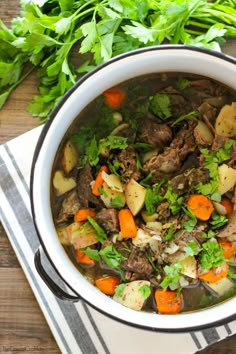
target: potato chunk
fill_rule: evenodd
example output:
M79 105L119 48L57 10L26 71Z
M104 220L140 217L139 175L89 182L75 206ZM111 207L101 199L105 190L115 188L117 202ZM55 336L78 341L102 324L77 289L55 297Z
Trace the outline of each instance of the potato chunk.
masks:
M125 306L134 310L141 310L145 301L145 299L142 294L142 291L140 291L140 287L141 288L146 285L146 286L150 286L150 282L145 280L137 280L126 284L123 291L121 296L115 295L113 297L114 300L119 303Z
M67 141L62 151L61 162L61 166L63 170L66 174L70 173L75 166L76 166L78 157L76 148L74 146L71 141Z
M84 248L88 246L92 245L98 242L96 235L96 232L91 225L82 223L73 223L66 227L66 230L70 243L75 247L73 248L77 249Z
M76 182L74 178L69 177L65 177L63 172L64 171L59 170L55 171L52 182L55 189L55 192L57 196L63 195L65 193L71 190L76 187Z
M205 123L201 121L200 120L194 130L194 136L196 140L196 142L200 145L211 145L213 141L213 134Z
M126 203L130 210L134 216L138 214L140 212L144 205L145 197L146 193L146 189L133 179L131 179L127 184L125 190Z
M227 105L223 106L216 120L215 127L216 133L219 135L226 137L235 137L236 135L236 102L234 102L230 105Z
M105 193L101 195L101 198L107 208L111 208L115 206L112 205L112 201L116 198L119 198L121 203L121 204L125 205L125 196L124 192L120 192L113 190L108 186L106 182L104 182L102 188L104 192Z
M183 265L183 269L182 274L194 279L197 279L197 262L194 256L190 256L190 255L180 261L180 263Z
M222 165L218 167L218 170L220 182L218 189L218 192L222 195L228 191L232 188L233 188L236 182L236 170L232 168L225 164L222 164Z
M113 174L108 174L104 171L102 171L102 177L104 181L108 186L109 187L113 190L119 192L123 192L123 187L120 179L119 176L117 176Z

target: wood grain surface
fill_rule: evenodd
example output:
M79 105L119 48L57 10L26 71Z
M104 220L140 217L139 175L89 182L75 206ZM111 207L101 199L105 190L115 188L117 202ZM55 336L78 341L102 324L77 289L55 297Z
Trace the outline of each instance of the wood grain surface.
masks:
M3 227L0 224L0 354L22 353L39 354L61 354L33 294L13 251ZM37 93L37 78L34 71L12 94L8 101L0 112L0 144L5 142L31 129L39 124L39 120L30 116L25 109L26 105L31 101L33 95ZM236 334L200 352L202 354L236 354ZM6 25L10 24L11 19L17 15L19 10L19 0L0 0L0 18L4 21ZM236 46L233 47L229 41L224 47L224 51L229 54L236 56ZM176 354L182 354L177 350Z

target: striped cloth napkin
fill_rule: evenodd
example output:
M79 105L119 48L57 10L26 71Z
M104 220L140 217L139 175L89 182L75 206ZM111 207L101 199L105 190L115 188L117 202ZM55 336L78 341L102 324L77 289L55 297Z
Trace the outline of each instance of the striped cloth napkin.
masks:
M158 353L165 354L175 354L178 347L178 353L185 354L195 353L208 346L231 335L236 333L236 321L218 327L190 333L176 334L161 333L137 329L118 322L109 318L98 312L82 301L75 303L58 300L48 289L37 273L34 266L34 255L39 247L39 243L32 220L30 207L29 188L30 170L34 149L41 130L41 126L11 141L0 147L0 217L11 243L48 323L62 353L69 354L76 354L83 353L87 354L104 353L118 354L122 353L139 354L146 352L150 354ZM55 279L57 275L44 257L43 264L50 276ZM62 282L58 278L58 284L63 288Z

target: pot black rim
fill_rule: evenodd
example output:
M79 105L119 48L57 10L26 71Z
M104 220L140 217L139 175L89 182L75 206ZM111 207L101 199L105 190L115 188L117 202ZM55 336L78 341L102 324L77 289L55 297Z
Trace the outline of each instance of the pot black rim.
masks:
M224 318L206 324L177 328L165 328L151 327L126 321L107 312L101 309L86 299L74 290L67 280L63 278L53 261L42 238L37 225L35 214L33 189L35 168L40 152L42 146L49 129L57 114L65 102L82 83L99 71L115 62L122 60L125 58L147 52L169 50L177 50L188 51L205 54L214 57L216 57L222 60L230 63L236 65L236 59L230 56L214 50L187 45L160 45L141 48L125 53L118 55L99 65L91 71L82 76L63 96L55 108L51 112L48 119L43 128L39 137L33 156L30 177L30 198L32 217L35 229L41 245L46 255L52 266L58 275L71 290L86 303L99 312L112 319L135 328L137 328L149 331L154 331L164 333L183 333L196 331L223 325L231 321L236 319L236 314L233 314Z

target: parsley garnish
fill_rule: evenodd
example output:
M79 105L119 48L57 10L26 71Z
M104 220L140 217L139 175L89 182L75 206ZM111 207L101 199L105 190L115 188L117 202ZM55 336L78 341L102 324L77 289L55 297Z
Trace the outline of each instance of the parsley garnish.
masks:
M166 276L163 280L160 285L162 288L166 288L168 287L172 290L174 290L178 288L179 286L179 282L181 273L184 269L183 265L181 263L177 263L175 264L170 266L166 265L164 268L165 274L166 272Z
M165 234L163 238L165 241L169 241L172 240L174 235L173 232L173 224L171 224L169 228L167 234L166 232L166 236Z
M214 212L212 214L210 221L211 226L212 224L212 229L216 229L221 227L227 223L228 222L228 218L225 216L217 214L214 210Z
M117 285L115 289L115 294L117 297L121 297L123 294L124 290L126 286L127 285L123 283L118 285Z
M170 109L170 99L168 95L164 94L157 94L151 97L150 96L149 110L155 115L164 120L165 119L166 119L172 116Z
M113 245L109 245L99 251L98 250L94 250L89 247L88 247L82 251L89 256L91 258L99 262L102 258L105 263L110 267L114 269L116 269L120 271L121 262L127 259L123 255L117 251Z
M103 242L106 238L107 240L107 236L103 229L99 226L99 225L92 217L88 216L87 215L87 219L96 232L96 236L98 241L101 242Z
M223 255L223 250L219 244L215 241L210 240L202 244L202 249L199 254L200 264L203 269L208 269L219 266L225 262L225 259Z
M177 193L173 191L171 184L168 184L168 187L166 192L164 196L164 198L168 201L169 205L169 207L173 215L175 215L181 210L184 200L184 198L183 197L179 197Z
M143 284L138 290L138 291L144 299L147 299L151 294L151 290L149 285L145 284Z
M148 215L151 215L155 213L156 211L156 206L164 199L159 193L159 191L161 187L165 182L164 178L163 180L162 178L159 183L156 185L154 189L148 188L147 188L145 196L145 205Z
M194 256L198 254L200 250L198 245L197 242L193 241L189 241L191 242L188 242L184 248L183 248L186 253L191 256Z
M111 204L113 207L120 208L124 207L125 204L124 201L123 201L121 196L116 196L118 197L113 198L111 202Z

